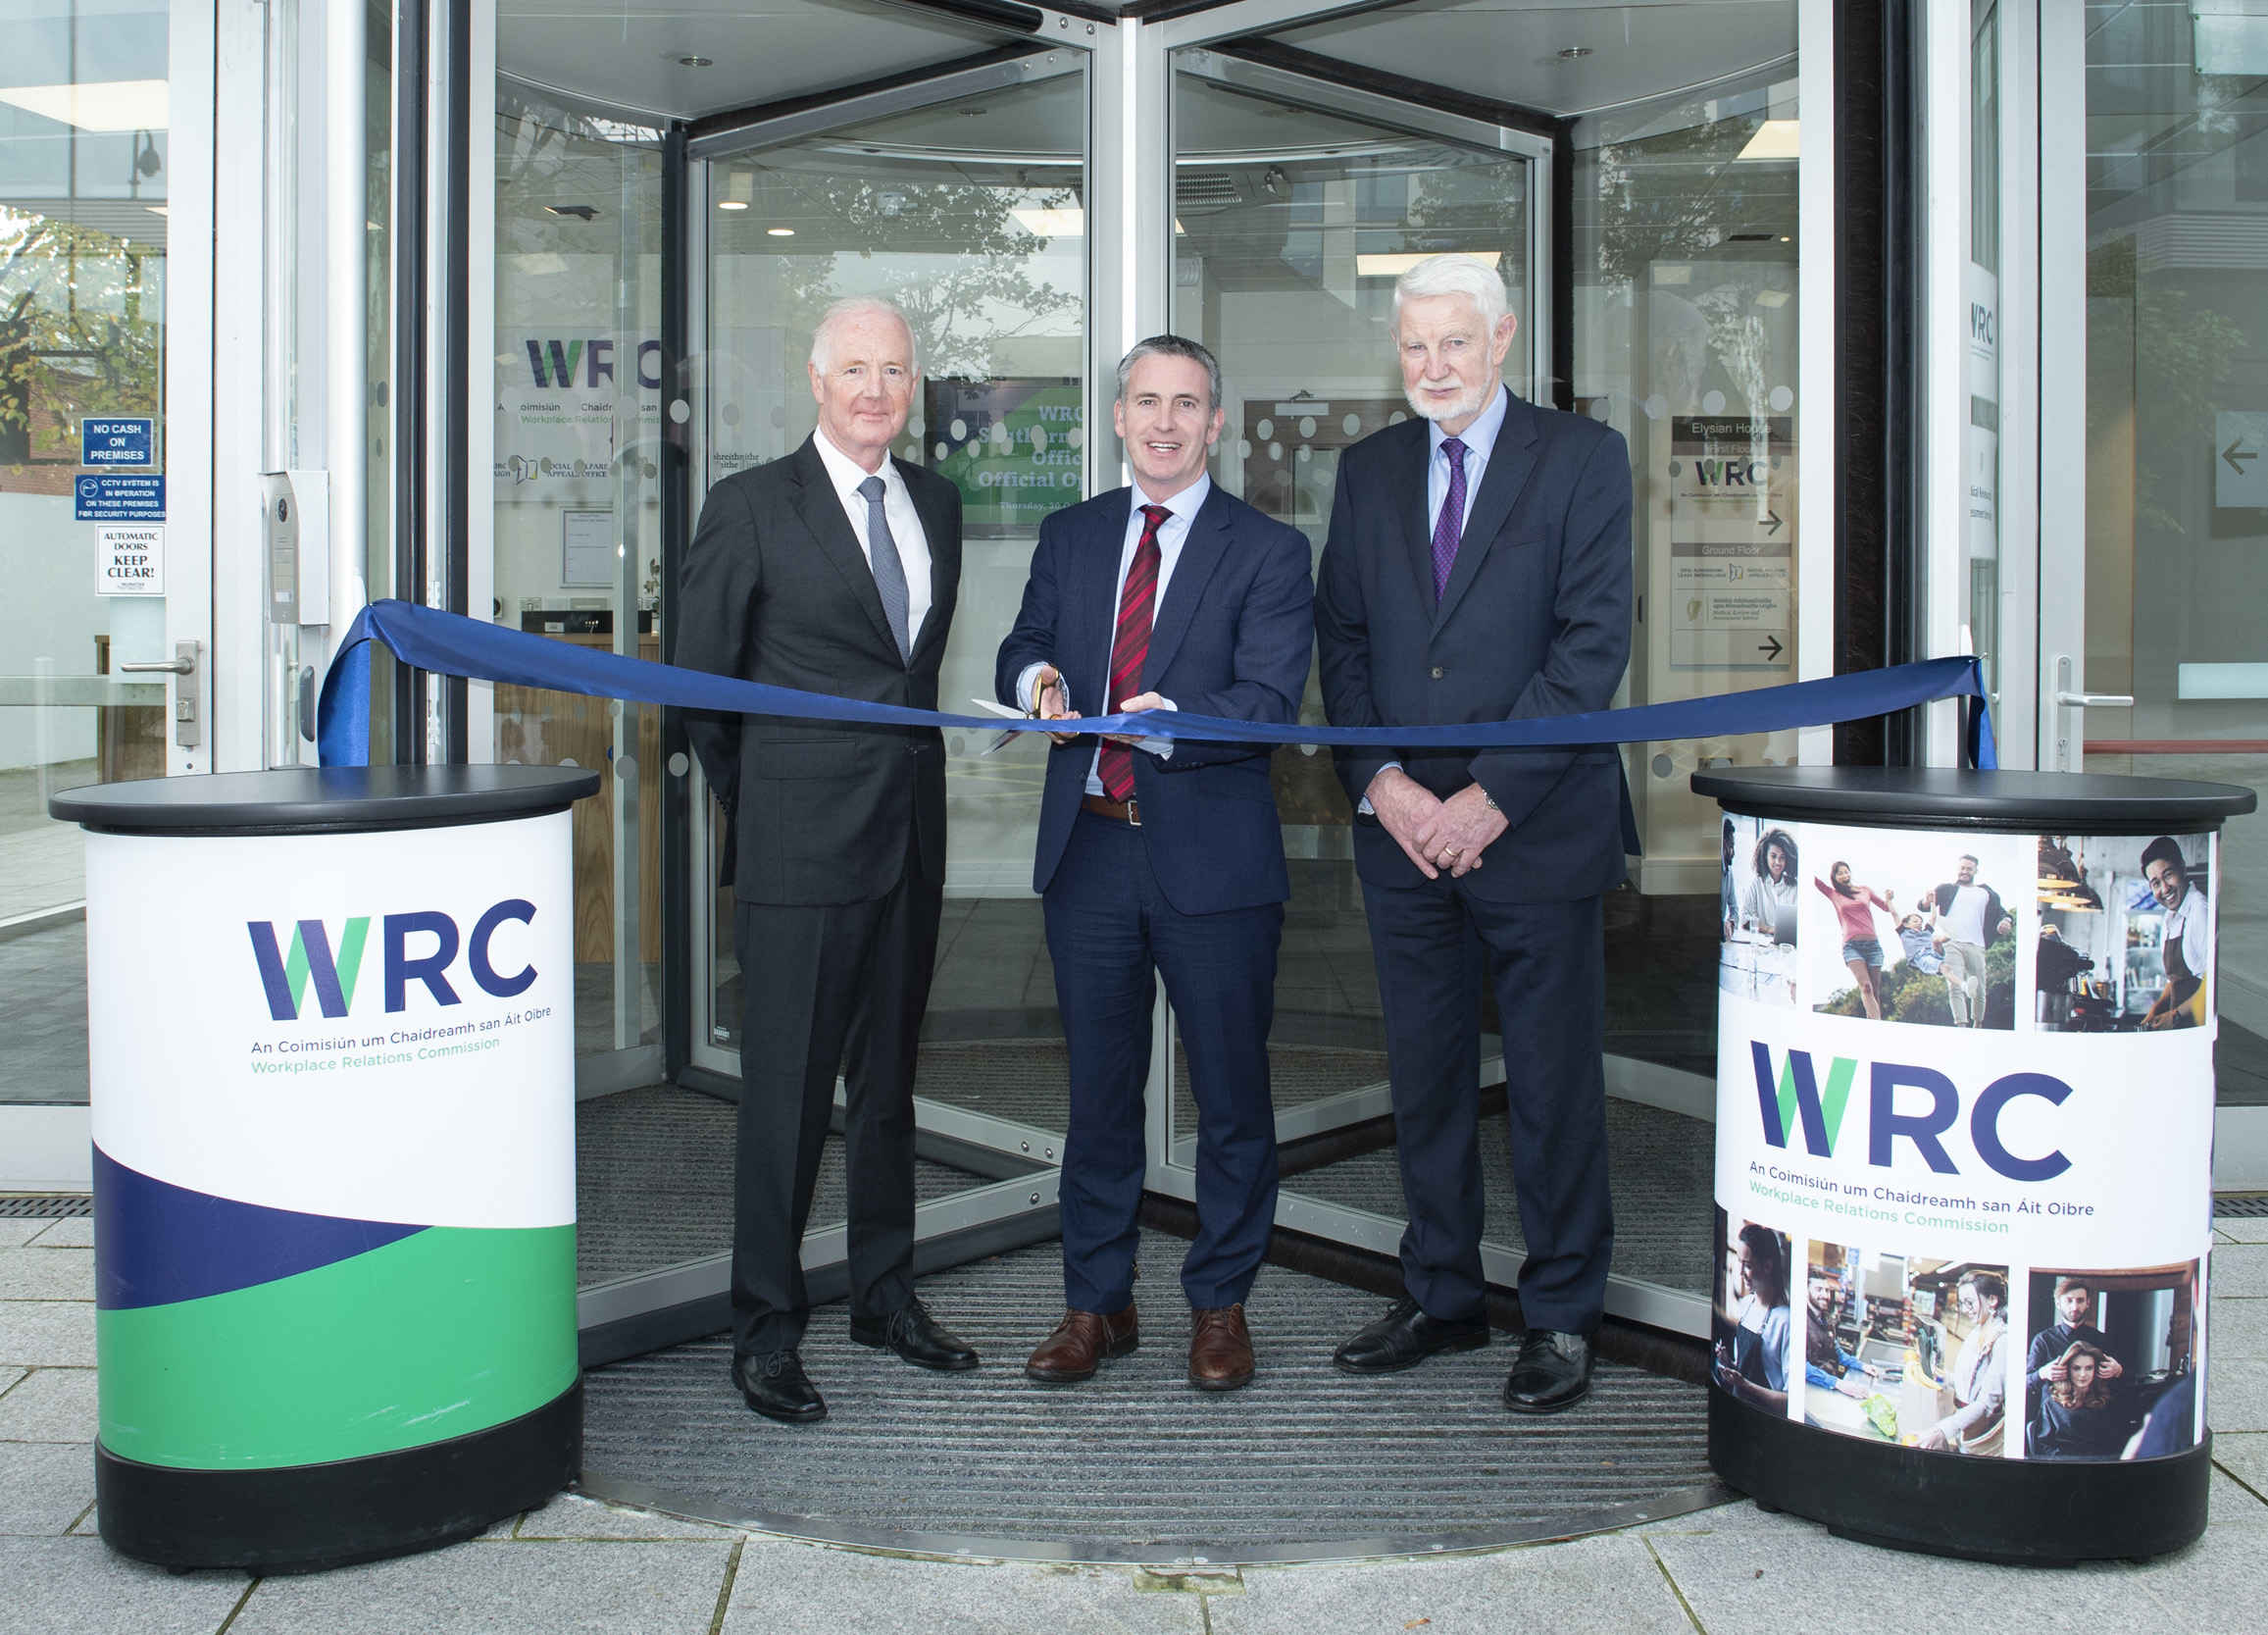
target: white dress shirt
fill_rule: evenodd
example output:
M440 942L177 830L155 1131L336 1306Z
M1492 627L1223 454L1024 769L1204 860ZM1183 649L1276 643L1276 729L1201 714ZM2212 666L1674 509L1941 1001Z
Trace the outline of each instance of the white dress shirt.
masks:
M1141 508L1147 504L1162 504L1170 514L1159 526L1157 537L1160 559L1152 608L1153 628L1187 534L1212 489L1209 475L1201 471L1192 484L1163 501L1152 500L1138 485L1132 490L1129 516L1113 589L1111 634L1115 642L1116 616L1146 521ZM1032 710L1039 662L1027 666L1018 682L1018 698L1024 709ZM1137 746L1164 759L1171 759L1173 740L1152 736L1134 741ZM1069 706L1086 714L1110 714L1121 700L1069 700ZM1086 793L1105 794L1098 768L1100 748L1099 742L1086 779ZM1111 655L1107 646L1101 656L1106 679ZM1178 708L1171 700L1163 700L1164 709Z
M909 647L918 639L933 599L932 556L923 526L901 473L886 455L879 472L869 473L832 443L823 428L812 436L871 571L874 551L868 536L870 507L859 487L870 477L879 476L884 484L884 517L897 549L908 589Z

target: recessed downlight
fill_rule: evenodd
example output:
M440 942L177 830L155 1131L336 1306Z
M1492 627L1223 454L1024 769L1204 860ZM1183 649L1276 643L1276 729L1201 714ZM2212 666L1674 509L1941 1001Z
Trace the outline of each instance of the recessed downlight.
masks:
M727 199L718 201L717 208L723 211L731 211L735 212L744 211L749 208L749 204L744 201Z
M677 60L680 66L691 69L698 69L714 66L714 60L705 56L694 54L680 56Z
M776 237L782 237L795 236L795 229L784 227L774 227L767 230L767 234Z

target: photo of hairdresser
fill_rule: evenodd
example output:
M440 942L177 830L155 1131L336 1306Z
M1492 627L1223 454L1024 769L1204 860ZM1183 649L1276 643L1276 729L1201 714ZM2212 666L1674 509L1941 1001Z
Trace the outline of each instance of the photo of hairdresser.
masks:
M2029 1280L2030 1337L2025 1359L2025 1458L2108 1459L2139 1456L2144 1424L2155 1415L2166 1452L2179 1452L2194 1443L2193 1408L2198 1341L2193 1294L2195 1262L2118 1270L2036 1270Z

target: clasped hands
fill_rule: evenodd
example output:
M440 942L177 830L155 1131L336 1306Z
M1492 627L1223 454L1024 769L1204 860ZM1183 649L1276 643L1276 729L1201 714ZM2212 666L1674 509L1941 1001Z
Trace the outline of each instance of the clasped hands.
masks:
M1043 720L1081 720L1080 712L1067 708L1067 696L1060 673L1052 664L1043 664L1034 679L1034 717ZM1123 714L1166 707L1166 700L1155 691L1145 691L1122 701L1118 708ZM1129 748L1135 747L1139 741L1131 735L1105 734L1104 741ZM1074 742L1080 733L1051 733L1047 735L1055 744Z
M1468 785L1444 801L1397 767L1387 767L1375 776L1364 793L1381 824L1427 879L1436 879L1444 869L1455 879L1483 866L1483 851L1508 829L1507 821L1479 784Z

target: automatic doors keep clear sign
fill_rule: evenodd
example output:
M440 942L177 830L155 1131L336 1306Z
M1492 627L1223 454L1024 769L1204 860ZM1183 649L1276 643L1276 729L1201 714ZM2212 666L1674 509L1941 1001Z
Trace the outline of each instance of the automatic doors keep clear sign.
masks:
M163 595L164 525L104 526L98 530L98 593L108 595Z

